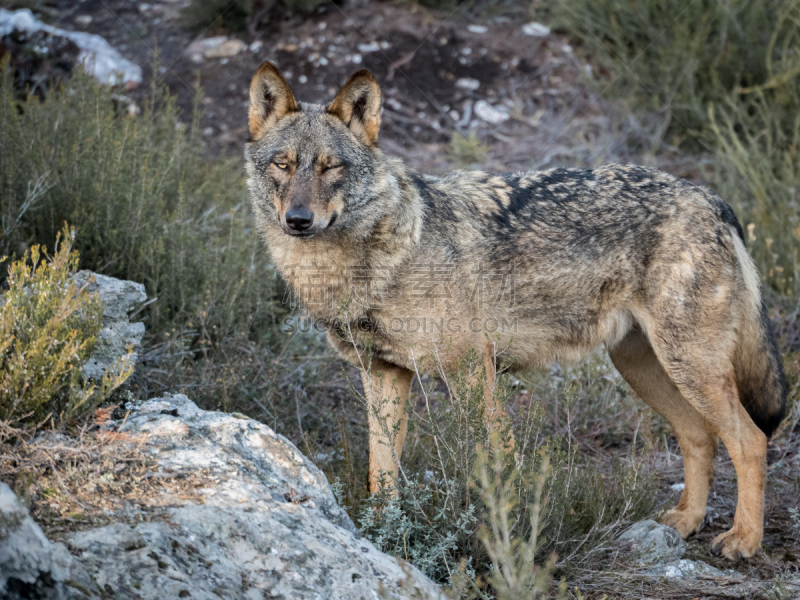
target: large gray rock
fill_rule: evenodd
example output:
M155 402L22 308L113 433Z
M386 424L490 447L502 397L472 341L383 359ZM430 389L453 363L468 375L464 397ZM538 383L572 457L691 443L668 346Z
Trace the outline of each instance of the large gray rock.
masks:
M27 598L45 598L57 600L68 597L68 589L64 582L67 578L70 560L69 554L63 544L52 544L46 537L39 526L31 519L26 508L21 505L12 491L5 483L0 482L0 597L12 600Z
M142 82L142 71L139 66L124 58L101 36L84 32L69 31L48 25L37 19L29 9L22 9L14 11L0 9L0 37L16 32L20 32L30 35L35 35L42 32L54 38L65 38L75 44L79 50L79 61L83 63L86 71L104 83L112 84L120 82L128 86L134 86ZM36 51L46 55L49 50L44 47L37 47Z
M73 281L79 288L85 286L89 293L98 294L104 305L102 326L92 355L84 366L84 375L90 379L101 379L107 368L120 359L135 363L138 350L145 332L144 323L130 323L128 315L141 303L145 301L147 297L144 286L139 283L122 280L84 270L73 275ZM127 351L133 345L133 353Z
M686 543L674 529L660 524L652 520L644 520L633 525L618 538L616 544L621 553L623 559L630 564L641 567L673 563L682 557L686 548Z
M115 501L114 524L64 535L71 557L67 573L59 573L57 580L67 582L69 598L118 598L150 600L154 598L327 600L392 599L419 598L444 599L438 587L412 566L380 552L368 541L360 536L348 516L338 504L324 475L288 441L261 423L223 413L201 410L183 394L148 401L130 413L124 422L107 425L136 442L143 458L154 463L148 475L175 482L192 481L186 490L165 487L160 497L148 498L149 506L126 502L123 491Z

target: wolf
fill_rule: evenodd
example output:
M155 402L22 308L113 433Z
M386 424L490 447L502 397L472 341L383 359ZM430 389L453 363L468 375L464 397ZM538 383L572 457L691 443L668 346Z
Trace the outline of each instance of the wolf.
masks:
M741 227L730 207L710 191L655 169L632 165L609 165L593 169L565 168L505 175L458 171L439 178L418 173L382 153L378 144L381 116L381 89L368 70L356 72L327 106L299 103L278 68L265 61L253 76L250 88L249 126L251 137L245 150L247 180L256 222L277 268L340 355L361 369L369 415L369 490L379 491L384 473L396 478L407 424L406 405L414 373L425 363L454 372L467 352L477 352L483 366L486 421L497 424L505 419L493 393L497 356L514 369L529 369L555 361L573 359L604 344L613 363L638 396L671 423L684 457L685 487L677 505L662 520L686 538L703 524L719 438L729 451L738 477L738 500L732 528L713 539L712 550L732 560L754 555L762 541L767 442L784 416L786 386L780 358L766 314L759 275L745 245Z

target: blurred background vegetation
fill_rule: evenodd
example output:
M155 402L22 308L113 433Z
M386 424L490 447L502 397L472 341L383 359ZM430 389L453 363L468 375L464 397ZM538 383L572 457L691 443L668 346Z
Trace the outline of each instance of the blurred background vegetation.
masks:
M552 5L554 22L579 38L611 74L604 93L632 100L640 109L663 112L669 121L664 136L670 144L690 150L698 148L712 150L716 159L709 177L718 193L733 206L740 220L749 227L749 247L772 289L782 295L794 296L800 291L797 267L800 215L798 200L798 137L800 113L800 6L796 0L766 0L758 3L745 0L699 0L689 3L678 0L650 0L632 3L622 0L565 0Z
M75 228L74 249L80 253L80 268L144 283L151 301L140 311L149 335L130 388L134 398L181 390L205 408L241 412L260 419L291 439L323 469L353 518L378 548L411 561L430 576L468 598L477 589L520 598L510 582L497 579L501 562L522 570L518 552L528 552L542 569L520 579L527 590L539 589L554 576L575 580L605 561L611 539L630 523L659 510L654 451L676 452L664 421L642 408L603 355L519 380L503 374L499 394L511 413L521 456L481 455L473 440L485 438L478 390L458 378L446 385L422 378L417 381L398 497L367 495L365 415L355 373L332 356L320 334L284 331L285 319L297 317L250 220L240 156L209 158L199 123L204 109L199 88L192 113L177 110L176 100L156 76L138 114L130 114L118 94L77 70L68 82L42 97L25 97L6 61L0 81L0 255L20 259L37 244L52 247L65 222ZM424 6L477 20L507 13L544 22L572 43L575 52L601 75L582 84L636 116L660 121L658 146L689 157L702 155L702 178L734 207L768 289L793 387L798 339L800 225L798 143L800 121L800 3L796 0L638 0L560 0L555 3L506 1L457 3L452 0L425 0ZM302 20L322 4L319 0L194 0L182 11L183 26L192 31L253 32L275 12ZM453 167L471 168L486 161L488 145L473 132L454 131L445 157ZM602 437L605 450L601 457L578 431ZM510 513L511 530L502 532L497 506ZM793 405L785 435L798 423ZM504 536L520 541L513 547L500 544Z

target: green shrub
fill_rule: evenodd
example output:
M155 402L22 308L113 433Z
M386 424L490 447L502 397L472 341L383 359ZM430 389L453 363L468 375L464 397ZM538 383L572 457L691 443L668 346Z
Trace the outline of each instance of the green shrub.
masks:
M540 549L541 512L544 506L543 493L549 473L549 458L545 455L536 478L524 484L534 489L532 503L525 508L530 521L529 530L524 538L513 534L515 526L514 519L518 512L517 485L518 471L506 473L503 463L503 452L495 448L493 461L484 451L479 451L475 470L474 481L486 510L486 517L477 534L490 557L492 567L488 578L493 592L500 599L510 600L520 598L534 600L539 597L549 597L556 558L553 554L545 561L541 560Z
M196 29L205 28L214 25L219 25L232 30L244 30L247 20L253 13L255 0L192 0L191 4L182 10L182 18L186 26Z
M789 114L777 109L764 98L765 93L757 93L744 102L731 102L710 111L711 127L716 137L719 167L715 175L718 190L734 208L742 221L748 246L764 279L780 294L795 296L800 292L800 179L800 161L798 155L798 144L800 140L800 95L796 95L796 109Z
M230 30L237 31L256 27L260 21L279 6L284 9L293 12L309 12L327 3L325 0L281 0L277 2L273 0L192 0L191 4L182 10L183 21L188 27L198 29L218 25Z
M800 291L800 273L798 266L800 251L800 158L797 151L800 140L800 57L796 51L800 42L800 4L794 3L783 7L767 47L766 82L746 89L707 109L717 155L716 184L723 196L734 206L746 229L748 245L764 277L778 293L796 296Z
M769 79L767 64L770 52L778 50L768 45L782 14L795 0L766 0L758 2L747 0L645 0L634 2L626 0L565 0L552 5L554 22L579 37L592 55L597 56L611 72L615 96L640 98L648 108L670 112L672 130L682 136L703 129L707 121L706 109L709 102L719 102L738 89L763 84Z
M97 296L90 296L84 288L78 289L70 279L78 263L78 252L71 252L70 232L65 228L62 244L56 243L56 252L50 260L43 258L44 250L35 245L19 260L10 265L6 282L9 288L0 298L0 420L8 424L41 422L48 414L57 417L75 417L91 412L103 401L131 374L132 366L123 362L108 371L101 382L84 381L81 368L90 356L101 327L103 305Z
M466 137L457 132L453 133L447 153L447 158L459 168L469 168L475 163L481 163L485 161L488 151L488 147L480 142L474 130Z
M267 420L280 387L296 383L296 379L282 382L274 377L291 358L291 351L276 363L273 350L287 341L279 328L289 306L281 302L285 288L269 263L267 252L252 227L243 171L236 161L224 159L208 162L197 126L199 113L181 118L173 99L157 81L139 115L134 117L115 105L110 90L79 71L64 88L51 91L43 101L34 98L20 103L15 97L10 73L4 67L0 85L0 192L4 200L0 208L0 254L19 253L32 244L50 243L66 220L75 227L74 247L80 251L81 268L143 283L151 300L142 313L147 330L144 368L137 371L136 382L143 395L169 390L186 391L206 407L245 411Z
M260 301L274 297L273 273L255 235L248 233L248 211L242 173L230 163L208 164L195 127L180 122L173 99L157 86L142 115L133 118L116 111L110 91L80 72L65 89L55 91L45 101L29 100L20 107L13 97L10 76L6 69L0 88L0 138L6 151L0 157L0 186L4 194L2 251L7 254L27 245L53 239L65 219L74 225L83 267L146 284L149 294L159 299L149 308L148 328L158 331L178 322L198 319L200 309L209 305L206 324L228 332L238 320L254 317L254 326L273 317L265 313Z

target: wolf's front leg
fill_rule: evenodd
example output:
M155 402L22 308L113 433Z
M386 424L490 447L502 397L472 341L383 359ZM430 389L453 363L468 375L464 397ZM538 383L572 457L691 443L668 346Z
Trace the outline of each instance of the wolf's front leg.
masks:
M384 474L386 484L395 484L398 476L399 462L406 434L408 418L407 407L413 375L413 371L378 361L373 361L370 371L361 372L367 403L369 430L369 485L371 494L381 490L381 475Z
M496 359L496 349L494 344L484 344L480 349L481 362L477 364L469 374L469 384L471 388L479 385L483 387L484 403L484 421L488 430L491 444L503 445L506 454L515 453L516 445L514 435L509 422L509 416L498 396L498 390L496 389L497 371L495 363ZM508 430L508 439L503 439ZM521 457L517 456L518 464Z

